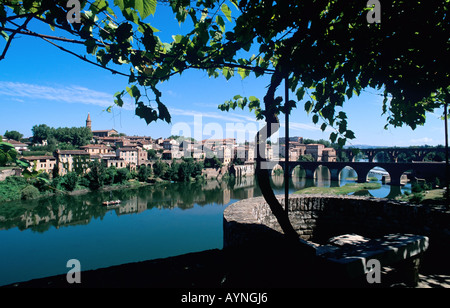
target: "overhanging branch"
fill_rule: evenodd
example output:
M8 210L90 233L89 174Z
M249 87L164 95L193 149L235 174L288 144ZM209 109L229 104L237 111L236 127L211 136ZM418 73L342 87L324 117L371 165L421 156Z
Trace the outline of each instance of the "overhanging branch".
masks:
M34 16L28 16L24 23L15 30L15 31L13 30L11 35L8 38L7 42L3 51L1 55L0 56L0 61L4 59L12 41L17 33L26 27L29 22L33 17Z

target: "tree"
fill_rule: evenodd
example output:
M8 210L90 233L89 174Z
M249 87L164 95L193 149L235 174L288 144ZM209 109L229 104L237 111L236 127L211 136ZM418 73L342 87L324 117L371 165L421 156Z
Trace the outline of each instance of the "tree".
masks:
M304 162L313 162L315 161L312 155L310 154L304 154L306 155L301 155L297 160L297 161Z
M19 154L12 144L5 142L0 142L0 166L6 166L7 164L14 163L25 171L30 165L29 163L18 159L18 154Z
M147 156L148 159L151 160L155 159L157 157L157 153L156 150L152 149L148 149L150 150L147 150L148 155Z
M155 163L153 166L153 171L155 176L158 177L162 178L166 176L167 171L169 167L167 163L162 162L159 160L155 162Z
M157 88L158 84L191 69L201 69L214 78L221 74L227 79L237 75L244 79L253 73L255 77L266 75L271 77L263 101L254 96L244 97L237 95L218 107L224 111L236 108L249 108L259 120L266 120L266 125L257 135L257 176L264 195L286 235L293 238L297 237L284 211L271 190L267 172L261 169L262 156L259 149L279 128L278 116L282 113L288 114L299 104L324 131L329 125L335 128L329 139L341 146L356 134L347 127L347 115L341 109L346 101L367 88L373 88L383 92L384 100L382 110L388 125L398 126L407 125L414 128L425 123L425 114L443 106L438 101L427 100L439 90L446 91L449 85L450 33L449 1L433 0L412 3L402 0L394 0L382 7L382 23L368 23L367 17L370 13L365 1L334 0L330 1L306 0L300 1L238 0L222 1L217 0L197 1L165 1L171 8L178 22L190 24L190 31L184 34L175 34L172 42L162 42L156 29L144 21L147 16L156 13L157 0L137 1L114 1L114 10L111 1L97 0L93 2L81 1L83 11L81 23L67 23L66 1L29 1L0 4L1 32L7 41L0 60L4 58L13 39L19 34L39 37L82 60L128 78L129 86L115 94L115 105L123 107L123 97L127 94L134 99L136 114L148 123L158 120L171 121L169 110L161 100L162 94ZM29 29L31 19L38 19L47 23L52 27L70 34L70 38L40 34ZM296 101L275 97L276 90L284 80L286 90L295 91ZM57 44L62 41L76 45L85 44L87 56ZM119 71L113 64L124 65L127 69Z
M78 174L75 172L68 172L67 174L62 177L63 178L61 184L66 190L71 191L75 190L79 180Z
M215 155L211 158L205 158L204 163L204 167L207 168L220 168L222 167L222 163Z
M142 182L146 182L148 178L151 174L151 168L146 166L147 165L140 165L139 167L137 176L139 181Z
M117 176L117 168L113 165L107 168L106 167L105 174L105 184L107 185L111 185L115 183L115 180Z
M7 130L4 135L4 137L18 141L19 141L23 138L23 134L17 131L9 131Z
M90 170L87 175L87 179L89 180L89 188L94 191L97 190L103 186L105 180L106 174L104 165L98 160L96 159L89 164L89 168Z
M121 184L125 183L126 182L130 179L131 179L131 174L128 168L119 168L121 169L117 169L117 175L115 178L115 182Z
M47 140L53 135L52 128L51 128L45 124L40 124L38 125L34 125L32 128L33 137L32 139L33 143L41 143L45 140Z

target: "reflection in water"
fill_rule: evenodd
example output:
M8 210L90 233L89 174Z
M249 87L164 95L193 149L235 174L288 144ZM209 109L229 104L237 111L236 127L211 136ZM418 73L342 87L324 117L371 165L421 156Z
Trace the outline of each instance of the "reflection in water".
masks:
M355 183L358 175L354 169L350 167L346 167L339 173L339 181L331 181L330 171L327 167L319 166L314 173L314 179L306 179L306 172L298 166L293 171L289 186L297 190L309 187L341 187L348 183ZM381 188L374 190L364 190L354 193L355 195L364 196L370 196L380 198L390 198L392 199L401 194L411 191L411 185L404 179L402 183L407 184L401 187L399 186L390 185L381 182L384 174L384 173L379 170L375 170L375 172L369 172L368 176L376 179L381 183L382 183ZM284 175L273 175L272 177L275 188L282 189L284 186Z
M104 217L108 211L114 211L118 215L133 213L139 213L153 208L162 209L171 209L178 208L184 210L192 208L196 205L203 206L213 203L226 206L230 201L248 198L261 195L255 177L242 177L221 181L209 181L205 183L171 183L148 186L134 189L117 190L106 192L92 192L87 194L76 196L61 195L29 201L14 201L0 205L0 230L17 227L21 230L30 229L37 232L45 232L53 226L57 228L66 225L78 225L89 224L91 220ZM353 169L343 169L339 181L331 181L329 172L326 167L320 167L315 171L316 179L311 179L297 176L302 174L302 169L295 170L289 184L291 192L312 186L329 187L342 186L353 181L357 176ZM356 192L357 195L393 198L409 187L403 188L387 185L382 185L381 189ZM284 175L273 175L272 182L275 193L284 193ZM116 209L108 209L102 205L103 200L114 200L119 199L123 201Z
M0 242L2 246L0 257L0 285L46 276L67 273L66 261L73 258L80 260L83 270L87 270L114 265L171 256L208 249L223 248L223 210L229 204L241 199L260 196L261 192L254 177L243 177L224 181L210 181L206 183L174 183L153 185L138 188L103 192L94 192L77 196L60 195L31 201L17 201L0 204ZM319 185L328 186L336 184L329 180L328 170L318 170L316 180L295 176L290 179L290 193L305 187ZM283 176L272 176L272 186L276 194L284 194ZM103 200L123 200L119 207L112 209L107 208L102 205ZM345 179L353 174L341 176L340 185L346 184ZM389 194L389 185L384 185L388 190L383 197Z
M88 224L92 219L103 218L108 211L114 211L118 215L142 212L153 208L160 209L171 209L178 208L184 210L192 208L196 205L202 206L214 203L221 205L227 205L231 199L241 199L253 197L257 188L254 177L245 177L224 181L211 181L204 184L200 183L172 183L155 185L132 189L118 190L106 192L93 192L77 196L61 195L29 201L14 201L0 205L0 231L16 227L20 230L29 229L38 232L45 232L53 226L57 228L66 225L79 225ZM120 206L113 209L109 209L102 205L103 200L122 200Z

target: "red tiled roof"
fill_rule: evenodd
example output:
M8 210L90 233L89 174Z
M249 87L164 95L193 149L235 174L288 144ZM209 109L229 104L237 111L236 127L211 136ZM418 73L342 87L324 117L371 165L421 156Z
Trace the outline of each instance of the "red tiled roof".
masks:
M83 150L58 150L57 152L58 154L73 155L89 155L89 153Z

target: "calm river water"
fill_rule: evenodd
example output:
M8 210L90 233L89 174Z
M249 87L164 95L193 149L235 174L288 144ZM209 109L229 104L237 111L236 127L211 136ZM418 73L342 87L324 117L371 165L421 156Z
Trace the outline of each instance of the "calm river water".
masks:
M161 184L129 190L86 194L79 196L57 196L39 200L11 202L0 205L0 285L54 275L67 273L69 269L66 265L69 259L76 259L80 261L82 271L126 263L165 257L222 247L223 242L222 219L223 210L230 204L238 200L262 195L254 177L245 177L222 182L214 181L204 184L184 183ZM345 178L356 176L353 170L344 170L339 183L331 183L328 179L328 170L322 170L315 181L296 176L290 181L290 191L293 192L304 187L317 186L343 185L348 182ZM273 186L276 193L284 193L283 176L273 176ZM384 184L380 189L369 192L376 197L387 197L392 187ZM118 199L122 200L120 207L106 210L101 201ZM407 184L402 190L409 189Z

